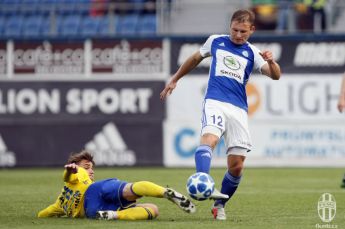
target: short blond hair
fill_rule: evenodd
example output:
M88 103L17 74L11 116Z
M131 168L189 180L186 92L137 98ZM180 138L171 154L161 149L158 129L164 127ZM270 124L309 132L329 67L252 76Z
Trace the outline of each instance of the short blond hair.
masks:
M235 11L233 15L232 14L231 22L236 21L242 23L248 22L252 25L254 24L255 20L255 15L252 11L244 9L239 10Z

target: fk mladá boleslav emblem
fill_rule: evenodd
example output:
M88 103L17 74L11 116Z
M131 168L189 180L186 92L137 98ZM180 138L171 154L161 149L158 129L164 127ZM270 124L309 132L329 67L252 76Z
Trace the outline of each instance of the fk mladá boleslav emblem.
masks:
M318 204L318 213L321 220L326 223L331 222L334 218L336 214L336 203L335 199L332 195L328 193L323 193L319 199Z

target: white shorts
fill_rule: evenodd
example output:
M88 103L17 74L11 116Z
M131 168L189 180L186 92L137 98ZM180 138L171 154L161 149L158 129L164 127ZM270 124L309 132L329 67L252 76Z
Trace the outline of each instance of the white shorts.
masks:
M236 150L229 150L234 147L248 149L245 151L250 151L252 147L251 139L248 126L248 115L246 111L242 109L231 104L210 99L206 99L204 102L203 114L202 119L202 128L201 135L208 133L214 134L220 138L223 136L227 150L227 153L236 152ZM242 150L238 155L240 154L242 155L244 151Z

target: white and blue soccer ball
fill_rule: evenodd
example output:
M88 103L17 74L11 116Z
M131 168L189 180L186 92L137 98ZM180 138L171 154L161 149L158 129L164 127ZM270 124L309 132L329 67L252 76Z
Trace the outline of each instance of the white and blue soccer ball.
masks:
M208 199L211 195L213 193L215 184L213 179L209 174L201 172L199 172L192 175L188 178L186 188L188 193L193 199L201 201L204 200Z

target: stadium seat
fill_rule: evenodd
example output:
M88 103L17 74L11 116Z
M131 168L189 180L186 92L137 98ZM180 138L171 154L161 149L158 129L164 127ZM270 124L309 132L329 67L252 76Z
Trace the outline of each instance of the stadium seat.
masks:
M41 35L43 21L44 19L42 15L32 15L27 17L26 17L24 22L22 32L23 36L30 37L35 36L33 37L37 37Z
M20 6L20 14L34 14L38 13L38 12L40 8L40 0L22 0Z
M86 36L94 36L98 34L100 29L100 25L101 23L102 17L98 17L86 16L87 17L83 17L83 19L81 23L81 35Z
M67 16L61 16L64 17L60 19L61 21L59 22L58 29L59 34L66 36L74 36L79 34L80 30L81 16L79 15L69 15Z
M138 33L140 34L155 35L157 31L157 22L156 15L142 15L140 19L138 25Z
M139 15L137 14L131 14L129 15L125 15L119 16L117 21L116 22L116 33L123 35L132 35L137 33L137 28L139 17Z
M111 26L110 22L110 18L107 16L100 16L102 17L98 17L100 18L99 33L99 34L103 36L107 36L113 34L114 34L115 30L115 26ZM113 21L116 20L115 18Z
M74 1L66 0L59 0L57 1L56 2L56 12L59 14L66 14L64 15L71 14L75 14L76 6Z
M91 2L91 0L58 0L56 3L56 8L58 13L61 14L84 14L89 13Z
M75 9L76 13L84 15L86 15L90 13L91 1L92 0L74 0L75 2Z
M43 20L41 26L41 32L42 36L50 36L55 34L57 30L56 24L58 23L55 23L55 26L51 24L53 24L53 23L50 18L49 16L43 16Z
M0 14L8 16L11 15L18 13L20 6L21 0L1 0L0 3Z
M56 11L57 5L56 7L57 3L58 0L40 0L39 11L40 14L47 15L51 14L55 9Z
M8 17L5 24L5 30L4 32L5 36L12 37L20 37L21 35L22 26L24 19L25 18L21 15L12 15Z
M4 15L0 15L0 34L3 34L5 27L6 19Z

